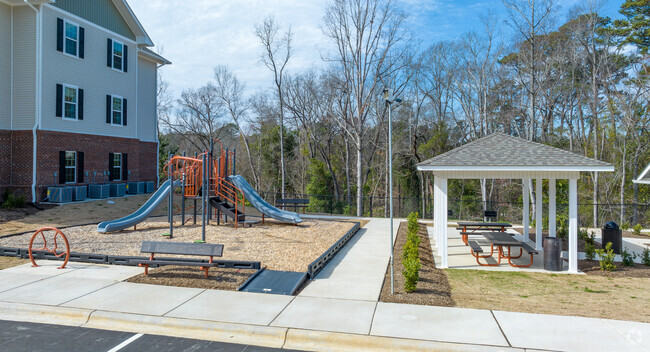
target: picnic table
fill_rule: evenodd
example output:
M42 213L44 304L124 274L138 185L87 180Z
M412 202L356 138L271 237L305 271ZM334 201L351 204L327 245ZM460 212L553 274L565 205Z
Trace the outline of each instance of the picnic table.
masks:
M480 255L483 251L477 241L469 241L469 245L471 248L471 253L476 259L478 264L482 266L496 266L500 264L502 259L507 259L509 264L514 267L530 267L533 263L533 255L538 253L534 248L530 247L527 243L519 241L507 233L503 232L479 232L491 245L491 253L488 255ZM519 265L512 262L512 259L517 259L521 257L525 250L530 256L530 262L527 264ZM478 260L481 258L485 259L493 256L495 246L497 249L497 263L493 264L487 263L482 263ZM518 256L512 256L512 247L519 247L520 251ZM507 247L507 255L504 248Z
M486 230L494 232L505 232L505 227L512 227L511 223L501 222L458 222L459 227L457 227L457 230L460 230L461 237L465 245L468 245L468 235L475 233L480 232L480 230Z

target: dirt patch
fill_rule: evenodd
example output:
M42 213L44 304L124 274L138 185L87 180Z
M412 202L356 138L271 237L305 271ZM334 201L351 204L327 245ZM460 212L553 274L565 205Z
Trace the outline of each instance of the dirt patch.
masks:
M624 266L620 263L615 263L616 267L615 271L601 271L599 262L595 260L579 260L578 262L579 270L589 275L594 275L615 278L627 277L642 278L650 278L650 266L635 263L634 266Z
M549 314L650 322L650 285L650 279L630 277L608 277L592 275L578 275L523 272L507 272L472 270L446 269L452 289L452 297L459 307L532 313Z
M203 271L193 267L173 266L165 266L149 270L149 275L140 274L124 281L135 283L151 284L169 286L210 289L230 290L234 291L242 284L253 274L258 270L251 269L235 269L213 268L209 269L209 277L206 279Z
M263 224L257 224L250 228L234 228L231 222L217 226L214 220L206 228L206 242L225 245L222 259L249 261L259 261L269 269L302 272L306 271L308 264L315 260L354 226L351 222L308 220L296 226L268 220ZM150 219L137 225L137 230L130 229L107 234L97 233L95 225L73 227L62 230L69 240L71 251L76 252L115 255L125 255L142 256L140 250L142 241L160 241L191 242L201 239L201 230L200 221L195 225L180 226L180 217L175 217L174 239L166 239L161 235L169 232L169 225L164 216ZM31 234L0 238L0 246L10 247L27 248ZM35 241L34 248L42 247L42 241Z
M406 242L407 234L407 222L401 222L399 228L395 244L394 267L394 294L390 295L390 265L387 269L380 297L380 301L385 302L443 306L450 307L457 306L451 296L451 289L445 271L436 268L427 231L425 224L420 224L420 229L418 234L420 237L419 253L420 257L421 267L419 275L420 279L417 285L416 291L410 293L404 292L404 278L402 274L403 267L401 257L402 248Z
M0 256L0 270L24 264L29 262L29 260L22 259L15 257L10 257Z
M2 224L10 221L19 220L24 218L35 214L41 211L33 206L26 206L22 208L6 209L0 207L0 224ZM55 206L41 206L45 209L50 209Z

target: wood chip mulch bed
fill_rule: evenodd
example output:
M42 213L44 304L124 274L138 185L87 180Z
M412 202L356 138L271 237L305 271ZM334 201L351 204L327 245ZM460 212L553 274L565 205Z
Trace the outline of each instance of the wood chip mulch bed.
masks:
M124 281L135 283L194 288L229 290L234 291L242 284L253 274L258 270L252 269L235 269L213 268L209 269L209 278L206 279L203 271L194 267L172 266L166 266L148 270L150 275L139 274Z
M635 263L634 266L624 266L619 262L615 262L616 268L614 271L601 271L599 261L593 260L579 260L578 263L579 270L588 275L595 275L609 277L625 277L646 278L650 278L650 266Z
M424 305L430 305L450 307L455 307L456 304L451 297L451 289L445 271L440 269L436 268L427 231L425 224L420 223L420 229L418 234L421 238L419 249L421 267L419 275L420 279L417 285L416 291L410 293L404 292L404 279L402 275L403 267L401 257L403 245L406 243L407 223L401 221L396 240L394 256L394 294L390 295L390 264L387 269L380 297L380 302L402 303Z

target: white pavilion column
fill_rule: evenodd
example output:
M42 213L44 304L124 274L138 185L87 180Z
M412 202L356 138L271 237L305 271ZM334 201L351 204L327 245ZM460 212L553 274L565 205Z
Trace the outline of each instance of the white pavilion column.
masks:
M441 258L440 268L448 268L447 247L447 214L446 210L447 206L447 179L436 176L434 180L435 203L434 206L436 210L435 213L436 217L435 222L435 226L436 238L438 253Z
M530 216L529 211L530 207L529 200L529 179L523 179L523 188L522 192L523 210L522 212L523 232L524 241L529 241L529 226Z
M574 273L578 273L578 253L577 249L578 227L577 195L577 179L569 179L569 244L568 246L569 272Z
M549 227L549 237L556 237L556 179L549 179L549 219L548 217L549 224L548 229Z
M433 183L433 222L434 220L433 229L433 237L435 242L435 246L437 254L440 255L440 241L438 228L440 223L439 212L439 200L440 198L438 184L437 185L438 176L434 176Z
M543 216L543 206L542 202L543 184L542 179L536 179L535 183L536 187L535 196L535 208L536 234L535 239L536 247L535 245L536 250L542 250L542 246Z

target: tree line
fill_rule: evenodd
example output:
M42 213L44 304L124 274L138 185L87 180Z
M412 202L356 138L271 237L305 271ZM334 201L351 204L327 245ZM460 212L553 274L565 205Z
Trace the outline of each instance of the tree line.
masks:
M615 173L585 173L580 183L580 202L591 205L580 209L587 225L599 226L604 218L633 223L650 220L650 189L631 182L650 161L649 65L650 29L650 0L626 0L619 9L623 19L613 20L600 14L600 2L590 0L569 9L561 9L556 0L503 0L504 19L489 14L480 18L482 30L466 32L455 39L435 42L428 46L420 45L408 26L405 13L392 0L330 0L321 23L323 37L334 49L324 55L321 67L293 73L286 69L292 58L294 33L270 16L253 29L260 44L260 62L271 72L270 88L247 97L245 86L227 66L215 66L213 79L204 86L183 91L178 98L172 97L164 80L159 82L158 107L162 160L169 152L205 150L213 137L238 150L238 172L244 175L258 191L284 198L293 193L330 196L312 199L311 210L366 215L372 206L377 214L387 210L388 179L387 129L388 107L382 94L387 89L403 101L392 106L395 196L431 198L433 179L416 171L415 164L496 131L561 148L615 164ZM520 202L522 180L455 180L449 184L450 199L475 199L483 210L498 202ZM616 214L598 204L616 204ZM368 197L383 199L382 204L365 202ZM560 204L563 185L559 183ZM535 188L529 187L533 200Z

